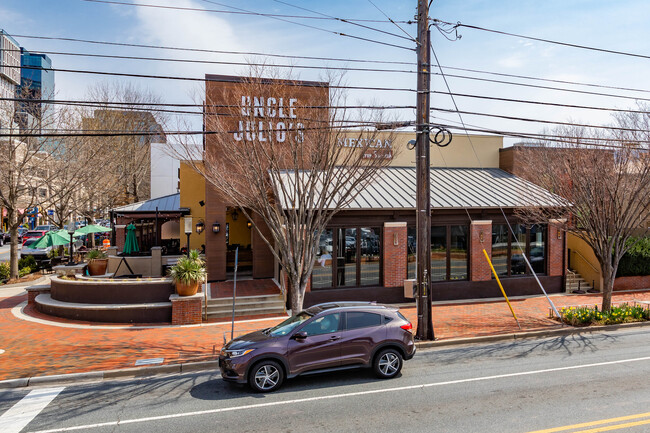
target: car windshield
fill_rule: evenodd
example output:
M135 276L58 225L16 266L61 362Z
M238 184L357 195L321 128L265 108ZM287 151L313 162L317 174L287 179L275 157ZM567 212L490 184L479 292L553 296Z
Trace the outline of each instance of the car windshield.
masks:
M270 328L265 331L266 334L275 337L282 336L286 335L302 323L309 319L312 315L306 312L302 312L297 315L289 318L274 327Z
M32 244L33 244L39 239L29 239L23 244L23 248L30 248Z

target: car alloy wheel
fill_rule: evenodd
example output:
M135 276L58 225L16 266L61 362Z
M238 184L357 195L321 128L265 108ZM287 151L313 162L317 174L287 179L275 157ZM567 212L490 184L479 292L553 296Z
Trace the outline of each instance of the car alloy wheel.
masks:
M396 376L401 371L402 363L402 356L396 349L387 349L380 352L375 359L374 366L375 373L381 378L391 378Z
M279 388L283 381L284 374L282 368L277 362L271 361L263 361L252 369L249 379L250 386L255 390L259 392L272 392Z

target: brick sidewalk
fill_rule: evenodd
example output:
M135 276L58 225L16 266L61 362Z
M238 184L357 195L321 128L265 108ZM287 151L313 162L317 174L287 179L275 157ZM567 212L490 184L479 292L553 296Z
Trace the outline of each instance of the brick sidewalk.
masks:
M43 324L17 318L10 310L26 300L26 295L0 299L0 349L5 350L0 356L0 380L34 376L85 372L134 367L137 360L156 358L164 358L164 365L199 359L213 359L220 349L224 333L230 336L230 323L213 324L196 327L176 327L142 328L127 326L123 329L110 329L101 325L83 329L60 326L73 323L83 325L88 323L58 319L58 324ZM444 340L511 333L519 331L505 301L479 302L437 305L433 307L434 328L437 339ZM523 331L559 328L558 322L548 319L549 305L545 297L512 300L512 304ZM550 297L557 307L600 304L600 295L560 295ZM271 326L281 320L276 318L240 322L235 324L235 336L256 330ZM650 301L650 290L638 292L615 293L613 302ZM413 305L399 309L416 326L416 311ZM30 317L52 320L27 306L24 312Z

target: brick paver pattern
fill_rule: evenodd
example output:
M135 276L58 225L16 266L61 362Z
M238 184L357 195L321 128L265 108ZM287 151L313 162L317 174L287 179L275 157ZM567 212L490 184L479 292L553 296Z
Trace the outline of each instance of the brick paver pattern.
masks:
M230 337L230 323L212 324L196 327L179 327L108 329L100 324L90 329L78 329L61 327L54 324L42 324L17 318L11 313L12 308L27 300L26 294L7 298L0 298L0 349L5 350L0 356L0 380L27 377L128 368L134 367L137 360L156 358L164 358L164 365L196 360L214 360L224 342L224 335ZM437 339L444 340L519 332L518 327L504 301L489 301L433 305L434 328ZM559 323L548 318L549 305L545 297L533 297L511 301L523 331L550 329L562 327ZM600 294L574 295L576 294L550 296L557 307L600 304ZM251 322L240 322L235 324L235 336L272 326L279 322L278 317ZM650 301L650 290L632 292L614 293L613 303L641 301ZM414 305L399 309L415 326L417 313ZM53 320L27 306L25 313L35 317ZM58 322L88 324L57 319Z

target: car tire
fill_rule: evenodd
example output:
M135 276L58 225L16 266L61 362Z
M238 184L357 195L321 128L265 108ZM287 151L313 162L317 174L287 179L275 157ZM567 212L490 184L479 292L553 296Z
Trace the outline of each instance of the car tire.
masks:
M278 362L271 360L265 360L254 365L249 374L248 381L250 387L256 392L262 393L275 391L282 385L284 378L284 372L281 366Z
M377 377L383 379L389 379L395 377L400 373L403 363L403 358L401 353L396 349L392 348L388 348L380 351L375 357L373 363L373 369Z

